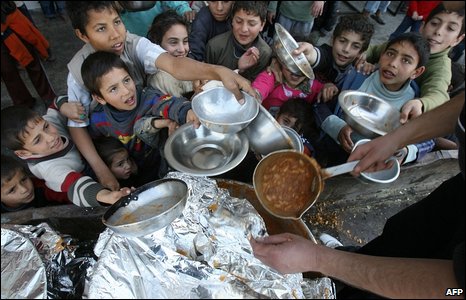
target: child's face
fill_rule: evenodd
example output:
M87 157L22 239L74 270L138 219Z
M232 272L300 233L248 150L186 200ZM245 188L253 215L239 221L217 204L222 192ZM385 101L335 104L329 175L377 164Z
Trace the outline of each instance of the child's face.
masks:
M117 68L114 68L100 78L100 92L102 97L95 95L94 96L97 101L103 105L110 104L115 108L122 111L130 111L137 107L136 87L134 82L126 70Z
M295 74L290 71L287 67L282 64L281 67L282 73L288 85L292 88L296 88L306 77L305 75L301 74Z
M341 67L345 67L350 64L360 55L362 48L363 44L364 44L360 34L356 33L352 31L344 31L342 34L334 39L332 49L332 54L334 59L337 66Z
M247 12L241 9L233 16L232 25L232 31L235 38L238 43L244 47L247 48L252 45L252 44L264 27L265 23L261 21L260 16L257 15L247 14Z
M128 179L132 174L136 174L137 172L137 166L134 162L129 156L127 151L123 149L122 150L122 151L117 152L112 158L112 162L110 166L110 169L117 179Z
M15 208L33 201L35 196L33 183L30 177L22 171L18 170L12 179L8 181L2 181L1 190L1 200L3 204L9 207Z
M461 30L462 26L463 17L454 12L450 13L444 12L434 16L428 23L424 24L421 30L423 37L425 37L429 43L432 54L440 52L448 48L456 45L463 40L464 34L458 36Z
M176 24L171 27L165 34L162 40L161 45L163 49L167 50L167 52L173 56L178 57L186 57L189 51L188 34L186 27L180 24Z
M27 158L33 156L38 156L43 157L54 154L64 149L64 143L62 138L57 129L51 124L42 118L35 120L29 120L27 127L27 132L24 133L22 140L24 144L22 150L15 150L16 155L22 158Z
M208 7L212 15L216 21L221 22L226 21L233 5L235 1L207 1L208 3Z
M277 121L280 125L289 127L293 129L297 132L300 133L301 131L301 126L298 126L297 121L299 120L295 117L294 117L287 113L279 113L276 119Z
M380 79L387 89L393 91L397 91L404 85L407 80L416 78L424 72L425 67L416 68L419 61L419 56L413 45L407 41L401 41L401 42L392 44L381 56L379 60L379 65Z
M121 56L124 50L124 44L126 37L126 29L120 17L116 11L112 9L105 9L101 11L92 10L88 12L89 21L85 28L86 32L85 34L80 32L79 30L75 30L76 35L85 42L90 44L96 51L102 51L111 52Z

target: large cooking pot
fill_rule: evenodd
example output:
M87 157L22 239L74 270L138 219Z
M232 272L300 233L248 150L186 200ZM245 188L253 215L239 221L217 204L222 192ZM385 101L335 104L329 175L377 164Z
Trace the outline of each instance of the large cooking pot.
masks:
M188 186L184 181L177 179L161 179L146 184L140 187L129 195L120 199L107 210L102 219L104 224L118 234L129 237L138 237L150 234L168 225L181 214L185 207L188 196Z

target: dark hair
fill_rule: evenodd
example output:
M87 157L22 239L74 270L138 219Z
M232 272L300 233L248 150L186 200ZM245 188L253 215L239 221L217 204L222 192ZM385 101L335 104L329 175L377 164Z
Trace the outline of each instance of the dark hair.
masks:
M117 139L113 137L101 137L94 140L94 144L97 151L100 156L107 166L111 166L112 160L115 154L120 153L122 150L127 151L127 150L121 142Z
M185 18L179 15L173 10L168 10L158 15L154 18L150 28L147 34L147 38L154 43L161 45L163 37L170 28L175 25L184 25L189 33L189 27L188 23Z
M293 117L297 119L296 125L301 126L302 132L297 132L302 135L306 138L313 141L317 140L319 136L319 133L313 112L312 104L301 98L291 98L286 101L280 107L277 117L283 114L288 114Z
M8 155L1 154L1 185L3 185L6 181L10 181L16 174L17 172L21 172L25 174L27 174L25 167L16 159Z
M120 14L121 8L117 3L117 1L66 1L66 9L72 25L73 29L78 29L82 34L86 34L85 28L89 21L89 11L94 10L100 12L106 10L113 10Z
M418 64L417 64L416 68L420 67L425 66L429 59L430 55L430 47L428 42L420 33L416 32L406 32L394 38L388 42L384 51L385 52L388 48L394 44L399 43L406 41L412 44L418 54L419 58Z
M333 42L337 38L341 36L345 32L353 32L360 35L363 42L362 49L361 47L360 53L364 52L369 46L372 37L374 32L374 27L366 17L360 14L351 14L349 15L341 16L339 21L336 26L333 33Z
M462 24L461 29L458 35L459 36L465 33L465 22L464 18L465 12L464 6L457 10L448 10L444 7L443 3L441 3L435 7L430 13L426 19L425 21L425 25L437 15L441 13L446 13L450 14L451 13L455 13L462 17Z
M129 69L124 61L117 55L113 53L102 51L98 51L91 54L86 58L82 64L81 69L81 74L84 84L91 94L94 94L102 97L102 94L100 93L101 81L102 76L103 76L115 68L118 69L125 69L130 75Z
M19 105L15 105L2 109L1 114L1 144L2 146L14 151L17 150L22 150L24 145L24 137L28 132L29 128L28 124L31 120L36 123L40 122L43 118L39 114L33 110L25 106Z
M232 16L234 16L238 11L243 10L249 15L250 14L257 16L259 16L262 22L265 22L267 17L267 1L235 1L235 2L232 8L231 15Z

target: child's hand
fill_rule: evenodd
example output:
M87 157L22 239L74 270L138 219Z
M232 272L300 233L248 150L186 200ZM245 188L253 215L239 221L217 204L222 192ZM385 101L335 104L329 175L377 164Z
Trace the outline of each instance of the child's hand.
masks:
M87 117L86 111L82 104L79 102L66 102L61 105L60 109L60 113L67 117L67 118L79 123L82 123Z
M259 62L260 54L259 49L255 47L251 47L239 58L238 63L238 68L240 72L244 71L257 64L258 60Z
M195 129L199 128L201 124L198 118L195 114L191 108L187 113L186 119L186 123L192 122L194 126Z
M322 89L319 93L317 98L318 102L319 103L323 101L324 103L330 101L328 100L332 100L334 96L338 94L339 91L335 84L331 83L326 83Z
M362 74L366 75L373 73L376 69L376 66L364 60L359 59L355 66L356 71L359 72L364 73Z
M281 84L283 81L283 76L281 70L280 64L276 58L272 58L270 65L266 68L266 70L269 75L273 73L275 80L276 83Z
M153 127L158 129L165 128L165 127L168 128L168 134L171 135L175 130L179 128L179 124L176 122L170 119L154 119L152 125Z
M339 133L338 138L339 141L341 146L346 152L351 153L352 150L354 146L353 142L351 138L351 133L353 132L352 128L348 125L347 125L341 129Z
M423 104L421 100L422 99L412 99L405 103L401 109L401 112L400 123L404 124L410 119L420 116L422 113Z
M311 65L315 62L313 58L315 54L316 50L315 50L313 45L309 43L305 42L298 42L299 47L296 49L292 51L292 55L296 56L302 53L304 53L304 54L306 58L311 64Z
M103 185L105 187L111 190L115 191L120 189L120 187L119 183L112 172L111 172L109 168L108 167L106 168L101 168L97 171L95 172L99 183Z
M116 191L112 191L105 189L102 190L98 192L96 197L99 202L110 204L114 204L116 202L121 198L130 194L131 193L131 189L126 187Z

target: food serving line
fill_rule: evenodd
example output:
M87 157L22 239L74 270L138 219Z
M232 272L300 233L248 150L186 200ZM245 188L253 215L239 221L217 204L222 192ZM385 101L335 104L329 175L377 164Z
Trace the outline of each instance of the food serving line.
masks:
M71 289L74 297L102 298L335 298L334 287L331 280L319 274L298 274L282 275L254 258L248 238L289 231L316 241L311 232L300 218L313 205L323 188L324 173L313 159L306 156L292 138L295 134L285 131L255 99L245 94L245 104L239 104L232 93L223 87L216 87L196 95L192 100L192 106L202 125L196 129L190 124L180 127L179 131L169 137L164 151L168 162L174 170L163 179L148 183L115 203L100 215L105 226L100 230L91 254L87 253L85 264L80 268L82 277L75 282L71 277L77 273L69 264L76 264L76 245L72 246L73 237L64 237L44 223L36 225L2 225L2 297L41 297L58 298ZM222 174L238 166L250 150L262 157L254 172L253 181L254 187L236 182L212 179L207 177ZM290 51L298 46L279 26L275 46L279 60L298 69L308 76L314 76L306 60L290 58ZM37 249L34 266L17 269L14 263L24 262L24 252L31 252L30 248L16 247L25 244ZM352 166L341 172L341 165L333 168L335 175L350 171ZM398 177L398 173L389 173L391 181ZM374 99L369 94L357 99ZM235 194L239 189L247 196ZM65 250L68 259L63 259Z

